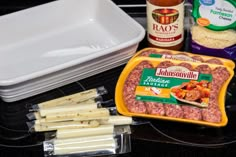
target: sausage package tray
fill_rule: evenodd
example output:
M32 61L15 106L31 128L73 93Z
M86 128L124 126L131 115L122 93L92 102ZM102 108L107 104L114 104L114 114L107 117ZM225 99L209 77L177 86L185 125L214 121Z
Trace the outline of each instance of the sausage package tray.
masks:
M124 115L128 116L152 118L202 125L216 127L221 127L227 125L228 120L225 110L225 96L228 85L234 74L234 63L228 59L215 58L208 56L201 56L202 61L188 60L185 58L190 58L193 54L160 49L149 48L140 51L130 60L122 72L116 85L115 98L118 112ZM163 54L168 52L169 58L151 57L148 55L156 53L154 52L159 52Z
M12 102L33 96L59 87L94 75L116 67L126 63L136 51L139 42L144 38L145 34L144 28L110 0L58 0L9 14L0 16L0 70L0 97L7 102Z

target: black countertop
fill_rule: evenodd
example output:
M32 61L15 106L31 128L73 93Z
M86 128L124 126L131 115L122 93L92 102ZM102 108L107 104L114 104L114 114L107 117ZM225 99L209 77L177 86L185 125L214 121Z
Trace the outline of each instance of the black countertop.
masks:
M135 125L131 127L132 131L132 152L127 154L119 155L120 156L163 156L167 157L172 156L178 156L182 157L193 156L199 157L212 156L224 156L231 157L236 155L236 99L234 98L236 95L236 85L235 87L236 78L234 77L230 84L227 94L226 109L229 121L227 126L222 128L213 128L173 122L150 119L143 119L139 118L136 120L147 121L147 124L139 125ZM0 123L2 127L0 129L0 157L15 156L23 157L38 156L43 156L42 142L44 138L44 134L28 134L26 123L27 119L25 115L28 111L27 104L33 104L49 100L63 96L79 92L88 89L103 86L108 90L108 94L104 95L104 100L114 100L116 82L125 65L123 65L118 67L85 79L77 81L68 85L19 101L11 103L0 101ZM26 8L47 2L46 1L40 0L40 1L19 1L15 1L14 5L6 1L1 2L0 13L5 14ZM124 1L119 1L117 0L116 3L122 7L125 11L142 25L146 27L145 7L132 7L122 6ZM147 42L145 37L144 39L140 44L138 50L147 47ZM143 5L143 1L136 1Z

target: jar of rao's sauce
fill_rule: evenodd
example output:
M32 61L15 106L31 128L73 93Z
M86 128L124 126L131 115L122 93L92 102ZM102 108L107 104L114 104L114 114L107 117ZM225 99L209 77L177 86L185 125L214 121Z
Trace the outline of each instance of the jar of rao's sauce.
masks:
M150 47L156 47L169 49L174 50L180 50L183 45L184 37L184 0L147 0L147 34L148 42Z

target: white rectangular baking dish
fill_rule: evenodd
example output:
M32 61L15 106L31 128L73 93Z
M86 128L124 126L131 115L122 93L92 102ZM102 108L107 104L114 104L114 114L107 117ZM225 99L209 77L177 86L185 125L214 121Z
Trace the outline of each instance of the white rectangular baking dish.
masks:
M136 47L131 47L126 50L123 50L124 52L104 59L103 58L101 62L97 62L94 64L91 63L91 65L98 65L92 69L88 69L88 67L85 67L85 69L79 67L71 69L72 70L67 70L63 73L59 73L49 77L45 77L44 79L38 79L38 80L25 85L23 85L15 89L11 89L7 90L7 89L1 91L1 97L3 101L10 102L17 101L23 99L42 93L62 86L71 83L91 76L110 69L121 65L126 63L129 59L131 56L131 52L133 52L138 48ZM125 51L126 53L130 55L124 55ZM119 60L115 60L115 58L119 58ZM102 61L106 62L106 64L102 64L104 63Z
M6 102L12 102L24 99L29 97L34 96L41 93L57 88L63 86L63 85L71 83L81 79L89 77L89 76L97 74L96 71L96 69L95 68L93 72L93 70L86 74L87 73L85 73L81 75L79 74L72 76L60 81L47 85L45 87L33 89L32 91L20 94L8 96L1 96L2 100ZM107 66L103 67L103 71L108 70L111 68L108 66L112 66L114 68L116 66L118 66L127 62L129 60L120 60L122 61L117 61L117 63L113 63Z
M0 97L5 96L11 96L22 95L26 93L30 93L35 90L39 88L42 89L51 84L57 84L57 82L61 82L61 86L68 84L68 83L61 81L68 78L72 76L80 74L81 77L78 77L76 81L86 78L82 75L86 74L86 76L92 76L110 69L121 65L124 64L132 57L136 50L138 45L133 45L135 46L128 47L115 52L111 55L106 56L91 60L75 66L71 67L46 75L20 83L15 85L9 86L7 86L0 88ZM89 72L93 70L93 73ZM118 62L119 64L114 64Z
M59 0L53 2L10 14L0 17L0 76L0 88L14 85L52 73L80 64L96 58L104 56L133 45L137 45L144 37L145 31L142 26L130 17L110 0Z

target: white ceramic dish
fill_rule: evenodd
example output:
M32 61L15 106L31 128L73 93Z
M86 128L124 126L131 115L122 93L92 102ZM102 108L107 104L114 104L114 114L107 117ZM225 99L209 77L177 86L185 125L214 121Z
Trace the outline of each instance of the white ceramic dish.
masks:
M77 81L85 78L99 73L110 69L125 63L129 60L131 56L131 52L135 51L137 47L133 47L133 49L129 49L130 53L128 53L127 51L123 51L130 55L123 55L122 53L114 56L103 59L98 62L92 62L86 65L90 65L94 68L82 67L81 69L79 65L78 67L70 70L65 70L67 71L58 74L52 75L54 76L43 78L45 79L38 80L34 82L31 82L31 84L21 85L23 86L18 87L18 89L7 90L7 89L1 91L1 96L4 100L4 98L9 98L8 102L10 102L12 97L19 98L17 97L26 98L34 95L35 91L37 91L37 94L53 89L54 88L48 88L53 85L57 85L57 87L60 87L66 84L71 83L74 81ZM76 80L72 80L71 78L73 78L76 77ZM119 60L115 60L115 58L119 58ZM70 81L65 81L65 80L69 80ZM13 100L16 101L16 99Z
M59 0L50 3L17 12L0 17L0 76L0 88L14 85L50 74L103 56L111 55L115 52L130 46L136 45L144 38L145 32L142 26L137 23L110 0ZM108 69L113 66L109 66Z
M132 57L137 48L137 45L133 45L135 46L128 47L117 52L116 52L112 55L100 58L94 59L96 60L91 60L82 64L59 71L56 73L49 74L39 78L30 80L14 86L6 86L5 88L1 89L0 90L0 96L3 97L10 97L14 96L15 97L19 95L34 95L31 93L35 90L42 89L44 92L46 87L56 83L64 80L70 77L79 75L82 77L78 77L77 81L87 77L82 76L84 75L83 74L89 75L91 76L99 73L109 69L108 65L112 65L109 67L111 68L121 65L119 64L115 64L116 62L121 63L126 63L128 59ZM68 83L66 82L62 82L61 85L62 86ZM94 71L90 74L86 74L92 71ZM106 66L106 69L102 68ZM114 63L114 65L111 64Z
M44 92L60 87L66 84L68 84L79 80L85 78L89 77L93 75L97 74L97 71L105 71L118 66L126 63L129 59L129 58L126 59L114 62L112 62L109 64L105 65L102 67L95 68L90 71L85 72L84 74L80 74L80 73L74 76L68 77L66 79L56 82L55 82L44 87L38 88L36 88L33 90L32 91L20 94L8 96L1 96L2 100L6 102L12 102L27 98ZM100 68L102 69L99 69Z

